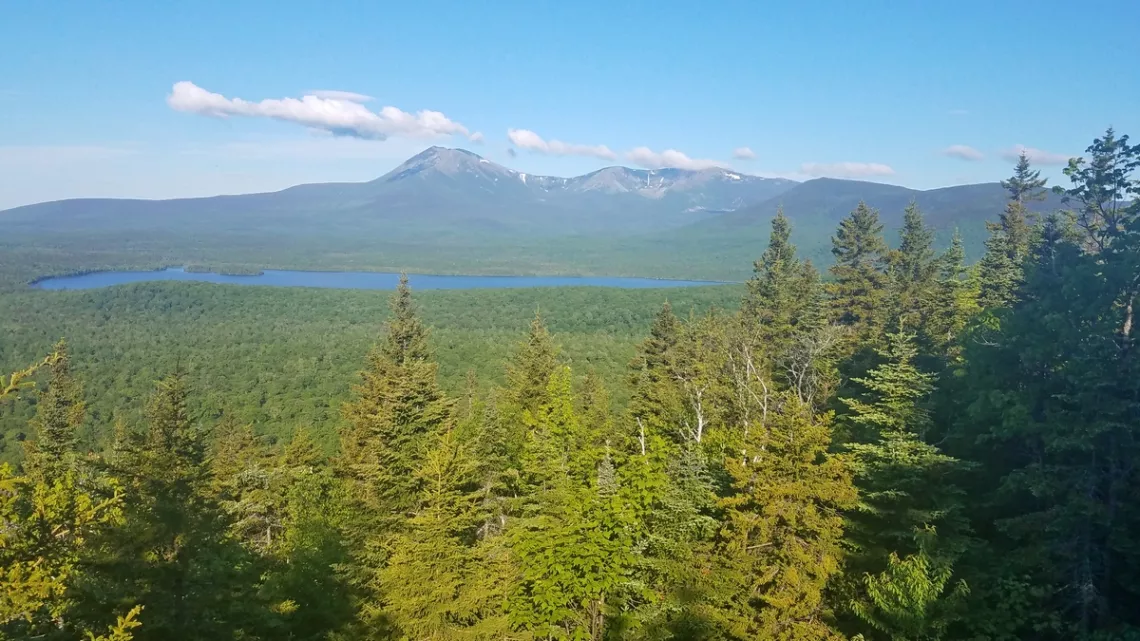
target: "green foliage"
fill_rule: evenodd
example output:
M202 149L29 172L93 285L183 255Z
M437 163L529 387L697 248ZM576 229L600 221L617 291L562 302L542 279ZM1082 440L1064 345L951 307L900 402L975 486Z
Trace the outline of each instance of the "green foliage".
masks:
M852 328L854 337L861 343L872 341L885 324L884 312L887 289L886 269L888 249L883 236L883 227L877 211L860 202L856 209L842 221L832 241L832 253L836 261L830 271L834 281L828 284L833 318L839 323Z
M724 462L732 481L732 491L720 501L724 514L709 578L715 585L714 615L731 639L765 638L793 640L842 639L829 622L829 608L823 597L828 581L841 572L843 521L840 511L852 506L856 495L845 460L828 452L832 439L827 416L815 416L793 396L786 396L764 429L751 430L746 440L748 454L744 458L732 457Z
M0 465L0 639L188 640L553 639L664 641L672 639L1121 640L1140 636L1140 547L1133 541L1140 528L1140 369L1134 337L1140 282L1140 149L1110 130L1067 167L1069 216L1030 217L1045 182L1023 157L1009 181L1007 211L993 227L990 261L969 270L961 240L939 256L917 201L903 213L899 247L888 252L876 211L859 205L836 232L834 279L823 288L810 264L796 256L790 220L779 214L747 288L734 287L664 293L584 290L437 293L413 298L405 280L385 311L372 293L264 290L165 284L76 293L12 292L1 295L6 371L37 363L0 381L4 433L27 442L22 471ZM352 390L347 371L385 318L387 322ZM298 410L341 406L343 415ZM159 378L149 396L136 386Z

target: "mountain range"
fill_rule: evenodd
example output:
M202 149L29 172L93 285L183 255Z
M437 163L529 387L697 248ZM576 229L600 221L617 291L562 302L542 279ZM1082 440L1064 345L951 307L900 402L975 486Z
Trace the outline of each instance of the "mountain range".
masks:
M861 200L879 209L887 229L896 227L908 202L916 201L944 244L954 228L960 229L975 257L985 233L983 220L994 219L1005 205L1005 192L996 182L922 191L878 183L821 178L803 182L754 176L722 168L700 170L611 167L571 178L533 175L510 169L465 150L431 147L371 182L298 185L278 192L170 200L72 199L25 206L0 212L0 221L9 236L0 246L21 247L64 246L122 256L140 252L152 260L284 266L400 268L456 271L595 272L606 265L624 273L679 276L739 275L763 249L771 217L780 206L793 221L796 240L807 255L826 262L828 241L839 222ZM1058 206L1053 198L1039 205L1042 210ZM425 253L442 257L422 263Z

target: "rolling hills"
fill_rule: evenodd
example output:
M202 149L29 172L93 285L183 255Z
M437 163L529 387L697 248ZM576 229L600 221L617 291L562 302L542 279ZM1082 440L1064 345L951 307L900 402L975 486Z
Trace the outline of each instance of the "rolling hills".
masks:
M571 178L531 175L501 166L466 150L432 147L371 182L299 185L279 192L171 200L79 199L36 204L0 212L5 235L0 238L0 281L8 283L59 272L190 263L216 269L267 267L326 269L388 269L448 273L577 274L742 279L766 242L770 218L781 205L794 224L796 241L807 256L826 263L830 236L838 223L861 199L880 210L888 229L896 226L907 203L916 200L945 243L955 227L961 230L971 255L976 257L985 233L983 220L994 219L1005 205L1005 191L995 182L922 191L878 183L821 178L804 182L754 176L719 168L701 170L608 168ZM1037 208L1050 210L1059 204L1049 199Z

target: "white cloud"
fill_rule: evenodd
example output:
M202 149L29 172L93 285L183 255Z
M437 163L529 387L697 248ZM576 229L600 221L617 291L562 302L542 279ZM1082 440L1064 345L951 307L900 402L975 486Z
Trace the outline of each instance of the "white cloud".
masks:
M373 101L373 97L353 92L334 90L312 90L304 94L315 96L322 99L329 100L334 100L358 103L363 103Z
M951 145L941 151L942 155L968 161L978 161L984 159L984 154L975 148L965 145Z
M752 160L757 157L754 151L747 147L738 147L733 152L733 158L743 160Z
M838 163L805 163L799 168L802 174L815 177L829 177L852 178L884 176L889 176L895 173L890 166L879 163L845 162Z
M587 145L567 143L557 140L546 140L533 131L522 129L508 129L508 137L511 143L520 148L547 155L563 156L572 155L593 157L606 160L612 160L616 158L616 154L605 145Z
M233 116L260 117L289 122L325 131L335 135L380 140L393 136L428 138L452 135L470 135L468 129L437 111L425 110L412 114L391 106L384 107L378 112L373 112L358 102L343 99L323 98L316 95L306 95L301 98L267 99L259 102L251 102L238 98L231 99L201 88L191 82L183 81L175 84L167 100L169 106L175 110L222 118Z
M483 133L478 131L473 133L469 136L469 140L474 143L479 144L483 143L485 139Z
M970 112L967 109L952 109L947 112L949 116L964 116L969 115Z
M1039 165L1062 165L1067 164L1070 157L1068 155L1050 152L1018 144L1001 152L1002 158L1010 162L1016 162L1021 154L1025 153L1031 163Z
M626 159L642 167L650 169L669 168L676 168L698 170L724 166L721 162L705 159L694 159L675 149L667 149L659 153L653 151L647 147L638 147L626 153Z

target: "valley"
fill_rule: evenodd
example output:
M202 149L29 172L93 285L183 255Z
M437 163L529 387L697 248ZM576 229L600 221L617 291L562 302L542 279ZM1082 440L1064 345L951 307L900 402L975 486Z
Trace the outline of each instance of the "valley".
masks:
M987 220L995 219L1004 206L1005 191L996 183L920 191L879 183L821 178L804 182L761 178L723 169L686 170L676 169L646 170L612 167L569 179L527 175L496 164L465 150L431 147L373 182L302 185L274 193L158 201L95 199L50 202L0 211L0 287L16 287L40 277L100 270L157 269L177 264L226 273L265 269L349 271L401 271L448 274L632 277L739 281L746 278L767 237L769 222L781 206L794 224L794 239L803 254L821 267L830 264L830 237L839 221L862 200L877 208L892 240L906 205L913 199L928 216L939 247L945 247L956 230L961 233L969 260L979 258ZM1031 207L1039 213L1059 208L1060 200L1053 196Z

